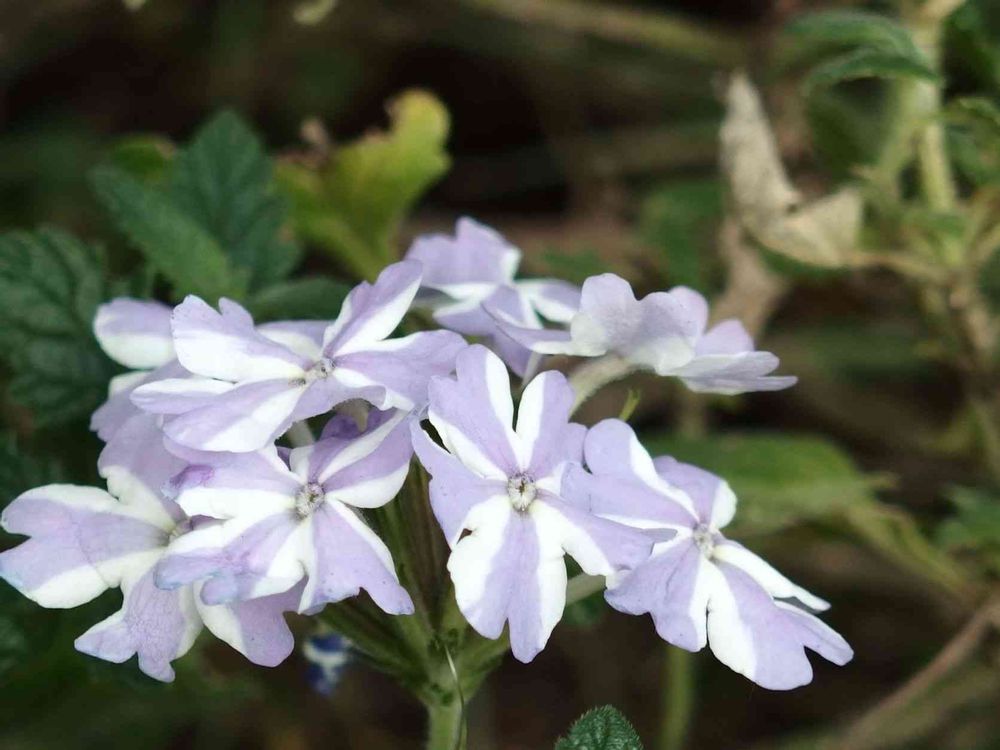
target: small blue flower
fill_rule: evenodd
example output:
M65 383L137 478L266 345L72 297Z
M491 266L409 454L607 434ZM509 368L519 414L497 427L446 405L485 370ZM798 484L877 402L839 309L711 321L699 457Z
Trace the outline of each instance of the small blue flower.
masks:
M350 650L351 645L349 640L333 632L323 632L310 637L303 643L302 652L308 663L307 678L314 690L323 695L330 695L340 681L342 673L351 660Z

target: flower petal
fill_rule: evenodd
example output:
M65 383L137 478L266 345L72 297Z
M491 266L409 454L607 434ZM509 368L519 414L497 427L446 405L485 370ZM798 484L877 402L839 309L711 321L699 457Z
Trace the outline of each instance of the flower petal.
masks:
M277 666L289 656L294 648L294 638L282 613L295 610L301 595L301 584L284 593L221 605L206 605L200 598L200 587L194 587L195 602L198 612L210 632L244 655L253 663L270 667Z
M581 291L579 287L564 281L555 279L539 279L537 280L524 280L517 282L516 286L527 298L533 308L545 318L556 323L568 324L579 310L581 299Z
M423 287L442 291L457 299L465 298L464 289L473 284L488 285L504 284L512 279L520 260L520 251L510 244L496 231L467 217L463 217L458 220L454 237L441 234L431 234L418 237L407 252L406 259L420 261L423 266Z
M792 582L764 560L736 542L728 540L715 546L715 558L739 568L750 576L768 592L772 597L780 599L796 599L807 607L816 611L824 611L830 608L830 604Z
M281 378L291 379L301 377L313 363L284 346L269 339L256 330L248 312L236 303L226 299L219 300L220 313L198 297L189 296L173 310L172 327L177 357L187 370L198 375L234 382L250 382Z
M776 356L768 352L755 351L733 354L709 354L697 356L684 366L669 373L680 378L691 391L735 395L748 392L782 390L793 386L798 380L793 376L768 376L780 363Z
M372 404L381 409L393 408L410 409L422 406L427 402L429 381L432 377L450 374L454 369L456 357L468 345L461 337L449 331L417 332L405 337L372 343L364 349L337 356L332 377L348 389L380 389L384 395Z
M396 328L410 307L421 281L421 264L415 261L402 261L386 267L373 284L362 283L352 290L345 301L338 319L325 331L323 348L326 356L332 357L366 349L389 336Z
M569 420L574 401L574 392L564 376L556 371L548 371L537 376L525 388L519 404L515 431L517 435L520 463L536 481L549 476L567 462L582 463L583 455L583 441L586 430L580 425L571 424Z
M93 599L107 589L118 586L126 575L155 562L169 530L159 525L164 515L161 510L117 501L108 493L95 488L66 485L50 485L28 491L17 498L4 510L0 523L9 533L29 535L30 539L0 555L0 576L26 596L46 607L61 608L73 607Z
M151 565L139 577L127 576L122 583L124 602L120 610L88 630L75 641L76 650L118 664L138 654L139 669L151 677L166 682L174 680L174 671L169 662L187 653L203 625L196 609L192 589L186 588L175 591L164 591L154 585Z
M362 588L367 591L377 605L389 614L413 614L414 607L410 596L399 584L390 552L383 542L358 517L355 513L341 503L327 500L319 506L309 519L308 545L310 549L304 560L308 579L299 607L299 612L306 612L327 603L333 603L358 594Z
M93 325L94 333L101 347L110 358L130 369L142 370L159 368L174 359L174 348L170 325L171 308L163 303L122 297L98 306Z
M790 605L774 601L764 589L745 572L722 562L718 567L721 574L718 585L714 587L709 606L708 628L710 645L717 658L735 671L768 689L787 690L809 683L814 672L804 651L808 647L839 666L847 663L853 656L853 651L841 636L813 616Z
M515 447L516 437L512 428L513 408L507 371L500 359L483 346L475 345L464 350L458 357L456 363L457 378L436 378L431 381L429 419L439 434L446 448L471 470L483 477L506 480L520 469Z
M728 483L717 476L698 467L680 462L667 455L654 460L653 464L658 475L669 485L683 492L690 500L699 519L714 529L721 529L728 525L735 514L737 503L736 497Z

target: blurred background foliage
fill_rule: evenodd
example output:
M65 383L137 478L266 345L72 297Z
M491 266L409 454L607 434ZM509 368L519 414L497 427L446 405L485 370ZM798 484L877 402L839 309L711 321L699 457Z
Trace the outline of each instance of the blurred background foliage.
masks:
M464 212L492 224L523 248L528 272L574 280L611 269L645 292L685 283L712 295L718 317L739 316L801 381L792 391L725 399L700 396L642 376L603 392L581 415L588 424L629 406L650 448L727 476L742 501L734 531L795 579L835 603L829 622L852 642L858 657L842 670L817 661L815 683L788 695L763 692L703 654L668 653L646 621L617 615L592 598L572 607L549 648L529 667L506 661L469 706L471 749L546 749L586 707L612 702L626 713L652 748L1000 748L997 580L1000 575L1000 413L995 356L1000 280L1000 3L991 0L860 3L849 0L212 0L0 0L0 503L33 486L56 480L96 483L97 442L86 422L116 371L89 333L95 305L117 294L233 296L263 319L333 316L348 287L399 256L415 233L446 229ZM300 655L273 671L252 667L224 647L207 641L181 662L173 686L154 685L131 666L104 665L72 651L72 638L113 610L115 593L70 612L42 611L4 585L0 592L0 744L5 748L419 748L423 713L387 677L356 662L327 699L312 690ZM952 9L951 17L926 24L922 12ZM881 17L815 14L830 11L877 11ZM935 152L951 156L943 183Z

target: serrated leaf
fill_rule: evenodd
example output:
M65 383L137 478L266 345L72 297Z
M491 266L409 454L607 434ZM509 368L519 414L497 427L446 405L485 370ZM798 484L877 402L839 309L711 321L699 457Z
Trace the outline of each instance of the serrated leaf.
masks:
M351 287L343 282L323 277L306 277L277 284L270 286L253 297L248 302L248 307L256 319L260 321L298 319L331 320L336 318Z
M276 192L272 180L272 166L259 138L234 112L223 111L201 128L190 143L176 157L169 178L169 194L174 204L193 219L215 239L235 266L247 270L250 289L258 289L285 278L299 262L302 252L290 237L283 237L281 233L289 208L287 199Z
M97 249L65 233L51 229L42 229L34 233L14 232L0 235L0 298L5 302L0 308L0 355L11 369L10 394L13 399L32 410L37 425L51 425L66 422L87 414L104 400L108 381L116 370L101 351L90 329L97 305L106 298L103 259Z
M556 743L554 750L643 750L643 745L633 726L621 712L609 705L590 710L574 723L567 735Z
M802 16L786 26L785 33L806 45L835 45L847 47L868 47L884 51L915 55L919 53L908 31L894 20L885 16L859 11L828 11Z
M898 79L902 78L921 79L934 82L939 80L939 76L925 61L902 54L872 49L860 49L829 60L815 67L806 78L805 83L807 90L811 90L834 85L842 82L866 78Z
M796 523L832 516L853 506L871 503L874 499L870 480L856 468L848 455L835 445L819 437L760 433L730 433L701 438L684 438L676 436L646 436L642 441L653 456L669 455L681 461L693 464L719 475L730 483L739 501L738 511L731 528L738 535L769 533Z
M172 283L176 295L195 294L213 302L223 296L239 299L246 295L246 274L235 269L221 247L210 234L174 204L161 192L145 185L122 170L111 167L98 167L92 174L92 182L96 194L118 227L155 268Z
M278 176L283 189L292 197L294 225L299 232L362 276L373 279L385 264L395 259L397 252L392 244L401 221L418 197L447 170L450 161L443 147L449 131L449 117L443 105L430 93L410 90L389 104L390 131L370 134L333 152L325 163L317 169L302 164L286 163L279 165Z

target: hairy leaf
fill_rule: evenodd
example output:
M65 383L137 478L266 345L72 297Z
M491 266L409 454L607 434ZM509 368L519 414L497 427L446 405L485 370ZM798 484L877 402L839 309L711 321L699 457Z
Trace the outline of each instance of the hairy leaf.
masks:
M119 228L161 274L171 282L178 297L191 292L213 302L222 296L243 298L246 288L246 274L237 272L214 237L161 192L144 184L124 171L111 167L99 167L92 175L92 183L97 195Z
M556 743L555 750L643 750L643 745L633 726L621 712L609 705L590 710L574 723L567 735Z
M273 285L254 296L248 303L249 308L257 320L307 319L332 320L336 318L351 287L344 283L324 277L306 277Z
M286 277L300 261L300 247L280 233L288 212L287 199L275 191L272 180L272 165L258 137L235 113L224 110L200 129L188 146L177 155L170 174L169 194L174 204L210 234L226 253L233 265L247 272L251 289L257 289Z
M60 231L44 228L34 232L13 232L0 235L0 300L0 356L11 370L10 393L12 399L32 410L37 425L50 425L70 421L89 413L105 398L108 381L115 369L100 349L91 331L92 320L97 306L106 296L102 255L96 248Z

